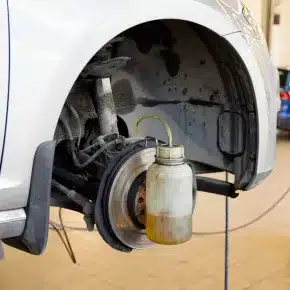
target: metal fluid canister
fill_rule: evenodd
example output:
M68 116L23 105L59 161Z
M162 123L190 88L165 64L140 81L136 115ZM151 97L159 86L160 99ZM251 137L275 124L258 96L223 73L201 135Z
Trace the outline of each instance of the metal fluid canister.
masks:
M170 129L167 124L157 117L144 117L141 119L150 118L160 120L165 125L168 135L168 145L158 145L156 149L156 160L148 169L146 175L146 235L152 242L165 245L174 245L184 243L190 239L192 235L193 194L193 185L195 177L190 166L184 162L184 147L180 145L172 145L172 138Z

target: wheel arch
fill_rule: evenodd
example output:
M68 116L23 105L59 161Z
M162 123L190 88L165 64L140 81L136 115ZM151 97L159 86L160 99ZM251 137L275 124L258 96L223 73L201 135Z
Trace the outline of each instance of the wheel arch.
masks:
M80 58L76 57L79 61L71 66L69 66L72 73L66 83L66 92L62 94L62 98L61 101L57 107L57 116L59 116L61 110L70 91L79 75L90 60L97 54L99 50L113 39L124 32L141 25L155 21L173 20L190 23L194 25L197 25L206 30L210 31L220 37L239 31L233 24L231 20L222 13L200 3L196 3L196 9L202 8L202 12L199 14L210 14L214 19L214 21L199 16L195 13L189 16L183 15L179 12L180 16L170 17L171 14L164 11L159 11L158 16L153 16L145 13L143 19L138 19L138 21L128 21L121 17L118 18L114 25L109 25L108 28L92 38L91 36L95 34L95 26L89 27L86 32L81 36L83 37L75 42L76 46L73 53L67 60L74 59L77 54ZM230 47L233 44L228 43ZM57 124L58 118L55 118ZM66 67L64 63L62 67Z

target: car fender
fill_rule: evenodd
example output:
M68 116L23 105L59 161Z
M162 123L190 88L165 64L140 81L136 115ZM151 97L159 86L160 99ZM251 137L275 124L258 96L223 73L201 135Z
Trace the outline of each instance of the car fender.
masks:
M28 197L33 160L36 150L41 143L52 140L61 110L70 90L79 74L86 64L97 51L112 38L129 28L145 22L161 19L179 19L199 24L222 36L233 33L239 30L231 17L231 8L227 5L223 7L220 0L182 0L176 1L158 0L136 1L130 0L116 1L46 0L39 1L33 0L15 0L10 2L11 34L11 66L9 112L3 162L1 167L0 188L0 210L26 206Z
M258 117L258 139L257 150L258 156L255 173L251 182L247 188L248 190L263 181L271 172L275 165L276 153L277 112L279 108L278 78L277 71L273 64L266 47L261 47L261 42L247 37L241 33L235 33L225 37L229 43L233 46L245 63L249 74L252 80L252 84L255 92L256 109Z

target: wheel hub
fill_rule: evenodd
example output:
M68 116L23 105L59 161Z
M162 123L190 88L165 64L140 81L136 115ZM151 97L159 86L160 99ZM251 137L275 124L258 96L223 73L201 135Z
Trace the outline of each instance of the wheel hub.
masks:
M146 184L144 181L143 184L141 184L138 191L137 192L135 202L135 211L134 213L140 224L144 225L145 227L146 205Z

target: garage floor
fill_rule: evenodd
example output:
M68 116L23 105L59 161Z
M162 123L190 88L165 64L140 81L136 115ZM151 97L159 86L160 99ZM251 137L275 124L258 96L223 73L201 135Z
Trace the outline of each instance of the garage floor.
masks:
M223 236L196 236L186 245L171 247L159 247L143 252L136 252L130 255L119 253L110 249L96 233L69 231L69 235L74 248L78 264L72 264L55 231L50 233L48 249L42 257L33 257L6 247L6 260L0 263L0 290L6 290L21 289L25 290L44 289L100 289L104 290L115 289L141 290L152 289L182 290L187 289L223 289L223 267L224 241ZM261 221L246 229L231 234L230 263L230 290L241 289L261 290L274 289L281 290L290 288L290 195L272 212ZM254 218L271 205L290 185L290 135L280 135L278 143L277 168L264 184L251 192L243 193L239 199L231 201L231 227L240 225ZM201 193L198 197L195 219L195 231L213 231L222 229L224 222L224 198ZM64 217L66 225L82 225L81 217L70 212L65 212Z

